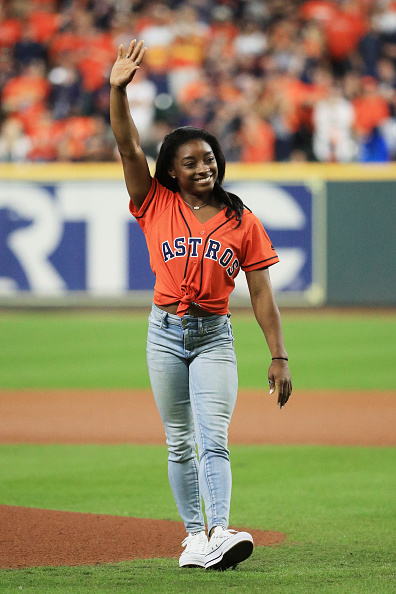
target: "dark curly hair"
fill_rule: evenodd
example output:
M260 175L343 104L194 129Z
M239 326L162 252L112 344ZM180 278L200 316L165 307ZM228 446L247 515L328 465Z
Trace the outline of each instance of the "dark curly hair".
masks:
M179 191L178 181L169 175L169 169L172 165L173 161L180 146L192 140L200 139L206 141L210 146L216 159L218 170L218 176L213 189L213 198L219 205L223 204L227 207L226 214L228 218L235 215L239 227L241 223L244 207L242 200L236 195L227 191L221 186L224 178L226 161L222 150L217 138L206 130L189 126L177 128L170 133L166 135L160 149L156 164L156 169L154 177L165 187L174 192Z

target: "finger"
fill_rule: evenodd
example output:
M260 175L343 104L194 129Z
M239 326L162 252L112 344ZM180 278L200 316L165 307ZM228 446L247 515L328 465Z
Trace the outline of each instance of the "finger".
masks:
M136 39L133 39L130 44L127 52L125 57L128 58L130 58L134 50L135 45L136 43Z
M290 382L285 382L279 390L278 399L278 403L281 409L283 408L288 401L290 397L291 393L291 387L289 383Z
M132 55L131 58L139 64L140 64L141 58L143 58L145 51L146 48L143 48L144 41L140 40L135 47Z
M147 47L142 47L135 61L139 66L143 60L145 54L147 50Z
M270 396L275 391L276 385L274 377L272 374L270 374L268 375L269 391Z

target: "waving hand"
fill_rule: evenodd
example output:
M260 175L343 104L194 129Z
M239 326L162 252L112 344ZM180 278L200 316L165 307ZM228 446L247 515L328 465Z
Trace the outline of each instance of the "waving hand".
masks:
M146 51L142 40L137 43L134 39L130 44L126 53L124 54L122 43L119 47L117 58L113 66L110 77L110 84L115 87L124 88L131 82L143 59Z

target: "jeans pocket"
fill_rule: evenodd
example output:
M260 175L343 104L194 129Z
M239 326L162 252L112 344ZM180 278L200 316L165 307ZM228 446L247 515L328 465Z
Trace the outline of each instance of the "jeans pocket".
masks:
M208 325L205 329L205 334L209 335L213 334L217 334L222 333L225 329L228 321L229 320L225 317L214 323L212 323Z
M149 322L149 326L153 326L159 328L163 327L162 326L162 322L156 318L154 317L152 313L150 313L149 316L148 320Z

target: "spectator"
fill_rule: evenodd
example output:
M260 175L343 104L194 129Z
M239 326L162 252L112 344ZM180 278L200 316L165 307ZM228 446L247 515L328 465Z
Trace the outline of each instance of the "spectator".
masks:
M60 122L63 127L61 139L58 146L59 154L61 160L75 162L81 161L85 160L87 148L89 141L97 132L98 128L95 118L87 116L74 116Z
M368 161L385 161L389 160L389 153L387 145L384 138L381 133L381 128L389 118L390 114L390 109L385 99L380 95L377 80L372 77L365 76L361 78L361 94L353 101L355 112L355 129L358 145L358 156L359 160Z
M390 160L390 153L386 141L379 128L376 127L366 136L361 139L358 149L358 160L362 162L386 162Z
M24 133L23 126L20 120L14 117L5 120L1 126L0 137L0 161L5 162L22 162L27 160L30 151L32 147L31 141L28 136Z
M299 15L303 20L308 22L312 20L320 24L323 28L336 18L338 9L337 4L334 0L307 0L301 4L299 11Z
M28 26L32 32L33 39L40 45L47 45L55 36L62 26L62 15L55 12L55 3L51 4L50 2L45 2L37 5L35 10L35 3L32 3L32 8L27 19Z
M381 57L382 49L382 41L378 26L378 22L373 18L371 18L368 30L361 38L358 45L359 53L363 61L364 67L362 74L368 76L377 77L377 69L378 63Z
M306 0L300 3L281 0L195 0L166 2L157 0L127 2L123 0L62 1L56 0L9 0L0 4L0 116L2 121L19 119L22 131L35 141L35 152L27 153L45 161L43 139L39 141L35 124L43 116L43 137L53 124L59 141L54 154L48 149L49 159L82 160L84 147L92 158L118 158L111 142L110 155L107 145L109 130L109 96L108 75L116 49L122 42L125 48L132 37L142 37L150 48L134 87L135 94L129 98L143 118L139 125L147 151L155 157L156 128L169 125L173 128L184 123L211 128L221 140L228 160L259 158L246 148L243 126L247 111L257 116L263 137L271 137L269 127L275 139L273 160L283 161L319 158L312 148L318 144L318 115L325 107L351 103L357 116L353 131L360 148L351 160L363 159L363 145L367 144L366 158L385 158L378 149L380 140L384 140L390 159L396 159L396 91L395 76L396 54L396 4L390 1L354 0ZM352 158L332 153L330 159L343 160ZM374 81L375 93L366 89L369 80ZM69 135L79 121L77 139ZM333 75L328 88L326 78L329 67ZM349 141L344 153L351 154ZM97 131L103 124L108 132Z
M33 62L42 61L40 62L45 62L46 58L46 49L45 45L37 41L32 25L27 22L24 27L20 36L19 39L14 46L14 58L20 67L26 66Z
M2 109L5 114L18 115L24 122L26 128L32 120L42 113L50 92L50 86L45 76L45 65L41 62L35 62L28 65L23 73L18 76L9 79L3 87L1 98L2 104Z
M314 108L313 120L314 122L313 145L314 155L318 161L327 162L349 162L353 160L356 153L356 149L353 137L353 133L354 111L351 103L343 97L341 83L334 82L329 88L327 97L317 102Z
M0 97L2 92L3 88L7 82L9 80L16 76L16 65L13 59L12 52L10 48L0 46Z
M351 11L347 2L345 5L340 5L334 17L325 24L324 29L326 40L327 51L336 77L343 76L346 72L352 68L351 56L357 50L360 40L367 32L367 26L365 20L361 14Z
M198 20L198 13L192 8L188 6L182 6L176 13L176 18L172 28L173 32L173 41L170 49L169 62L170 71L168 76L170 92L175 98L182 86L189 82L197 79L204 63L204 52L207 28Z
M105 120L102 117L96 116L93 119L94 128L92 133L87 136L85 150L82 160L90 162L101 162L113 160L113 154L115 146L115 142L114 137L106 124Z
M79 113L83 100L83 95L82 78L76 66L75 56L70 52L65 52L62 59L62 65L58 65L51 69L48 75L48 79L51 85L49 101L55 119L62 119Z
M149 78L156 86L158 93L169 93L169 87L168 75L171 46L174 39L174 33L172 27L174 16L173 11L166 4L156 3L149 5L142 17L136 21L136 28L138 36L145 40L145 42L150 48L145 61L147 68Z
M4 47L11 48L18 42L22 34L23 28L23 22L19 19L11 16L11 7L3 2L0 6L0 47Z
M379 94L378 83L376 79L372 77L365 76L360 79L361 87L361 94L353 101L355 113L355 130L359 136L370 134L376 128L382 124L389 117L390 113L389 107L385 99Z
M240 130L241 148L241 153L240 158L241 162L254 162L258 163L263 162L273 161L275 154L275 135L273 129L268 123L252 111L243 117Z
M29 160L39 162L56 161L59 155L58 150L60 140L62 132L62 123L56 122L53 118L52 113L48 110L43 110L29 125L29 135L32 145L29 155Z
M156 88L153 82L147 78L145 65L142 64L139 71L139 77L136 77L135 85L127 87L127 96L131 112L134 114L134 119L139 128L140 138L143 147L150 141L152 128L155 115L155 108Z

